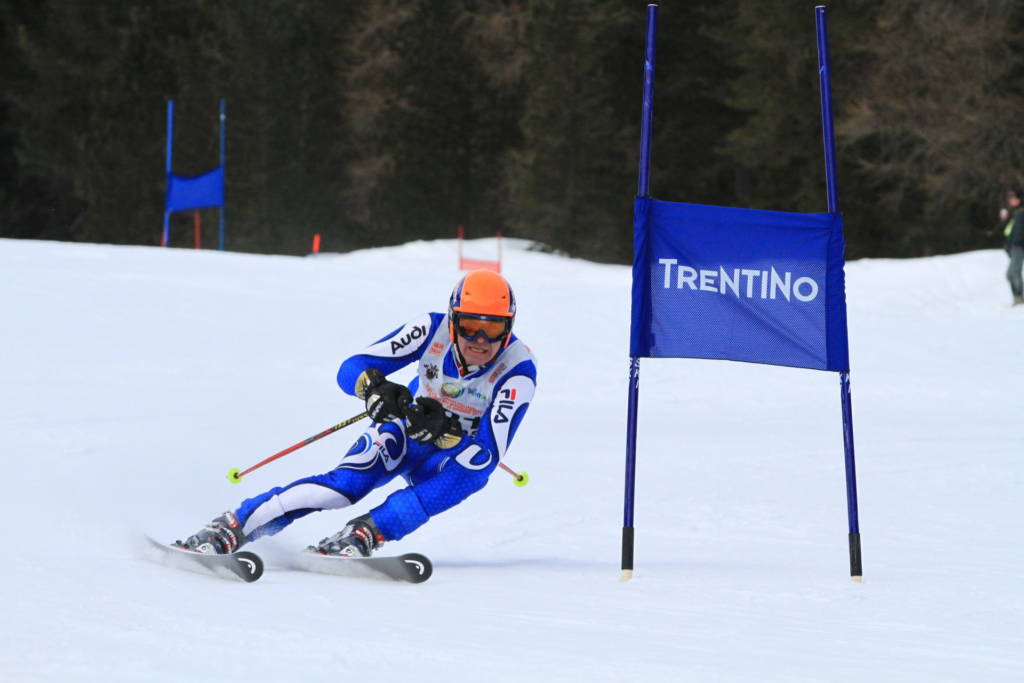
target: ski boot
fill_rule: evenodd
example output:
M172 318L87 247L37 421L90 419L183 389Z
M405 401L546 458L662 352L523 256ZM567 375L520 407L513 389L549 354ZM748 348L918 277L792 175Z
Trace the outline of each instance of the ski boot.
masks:
M367 514L350 521L341 531L320 541L317 546L309 546L311 551L327 555L349 557L368 557L384 543L384 537L377 528L371 516Z
M247 540L234 513L228 511L213 520L202 529L184 541L176 541L175 545L184 549L205 554L227 554L236 552Z

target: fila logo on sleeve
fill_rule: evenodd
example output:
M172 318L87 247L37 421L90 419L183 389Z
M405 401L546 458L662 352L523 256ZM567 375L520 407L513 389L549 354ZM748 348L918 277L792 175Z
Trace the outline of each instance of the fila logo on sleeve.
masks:
M498 392L500 398L495 404L495 414L493 420L494 423L507 423L511 418L514 413L515 402L517 390L514 387L510 389L504 389Z
M514 419L532 400L535 389L534 380L521 374L509 378L495 395L495 399L492 404L490 414L490 423L492 427L494 439L497 446L499 459L503 457L509 444Z

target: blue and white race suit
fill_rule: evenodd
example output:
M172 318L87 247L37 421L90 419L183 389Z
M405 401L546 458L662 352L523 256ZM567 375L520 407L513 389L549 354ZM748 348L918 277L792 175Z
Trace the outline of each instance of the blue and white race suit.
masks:
M508 448L534 396L537 369L531 352L515 335L490 363L480 367L468 367L462 375L454 359L447 314L429 313L404 325L343 362L336 378L342 390L354 396L356 380L366 369L375 368L386 376L416 361L419 369L409 388L414 397L425 396L439 400L447 410L459 418L465 434L457 445L447 449L406 438L404 419L372 424L356 441L333 471L305 478L243 501L236 513L248 540L278 532L297 518L316 511L347 507L400 474L409 485L390 495L370 513L385 540L398 540L425 523L431 517L453 507L484 487Z

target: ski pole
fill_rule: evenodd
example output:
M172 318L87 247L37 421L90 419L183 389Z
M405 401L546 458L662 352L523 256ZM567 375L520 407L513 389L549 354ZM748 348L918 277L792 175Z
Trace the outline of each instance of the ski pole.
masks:
M499 466L508 473L513 476L515 485L519 487L527 486L529 478L526 472L518 473L504 464L499 462Z
M294 451L358 421L368 416L366 412L362 413L347 419L338 424L327 429L273 455L241 472L236 468L231 469L227 475L228 479L233 483L239 483L242 477L259 468Z

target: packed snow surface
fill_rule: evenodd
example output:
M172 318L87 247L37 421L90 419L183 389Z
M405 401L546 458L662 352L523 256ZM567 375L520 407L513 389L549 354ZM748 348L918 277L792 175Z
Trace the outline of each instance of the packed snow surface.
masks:
M247 547L267 560L265 577L251 586L169 569L146 559L141 538L180 539L247 496L333 467L360 431L353 425L229 484L228 469L243 469L364 409L335 385L337 365L347 356L425 311L442 311L458 274L455 242L441 241L305 258L168 249L0 240L0 445L5 536L0 578L0 680L9 681L580 681L1024 681L1024 549L1021 514L1024 460L1024 307L1010 308L1005 255L996 250L914 260L867 260L847 264L847 286L864 583L850 581L839 378L833 373L695 359L641 361L634 579L620 582L631 270L528 250L526 243L506 240L504 267L520 303L516 330L538 357L538 393L505 463L531 477L524 489L499 469L485 490L383 551L422 551L436 563L431 581L413 585L308 574L285 568L290 555L383 500L391 485L347 510L316 514ZM494 242L473 241L465 255L488 258Z

